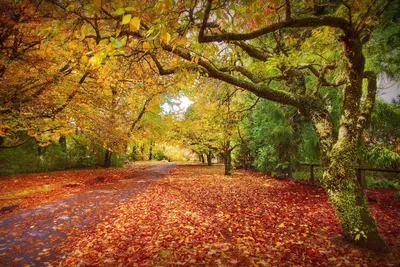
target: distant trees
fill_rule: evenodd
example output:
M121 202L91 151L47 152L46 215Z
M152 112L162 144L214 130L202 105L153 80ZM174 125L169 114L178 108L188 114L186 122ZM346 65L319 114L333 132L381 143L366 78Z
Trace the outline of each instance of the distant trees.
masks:
M181 132L190 148L194 151L201 157L205 156L208 165L211 165L211 160L213 156L218 156L223 159L226 175L231 175L232 171L232 151L241 144L240 135L240 123L244 116L254 107L258 100L253 101L253 103L247 103L246 100L247 93L240 89L226 84L208 79L206 82L201 82L204 78L198 81L198 85L192 92L190 96L195 103L188 108L182 121L182 125Z

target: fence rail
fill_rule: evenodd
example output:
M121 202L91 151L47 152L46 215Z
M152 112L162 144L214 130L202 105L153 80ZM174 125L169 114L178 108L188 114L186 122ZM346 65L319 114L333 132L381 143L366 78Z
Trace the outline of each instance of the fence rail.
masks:
M372 168L368 168L360 167L356 169L357 175L357 179L362 188L366 188L366 184L365 171L385 172L396 173L400 173L400 169L390 169ZM300 163L300 165L309 166L310 166L310 172L311 184L314 185L315 185L315 181L314 168L320 166L319 164L309 163Z

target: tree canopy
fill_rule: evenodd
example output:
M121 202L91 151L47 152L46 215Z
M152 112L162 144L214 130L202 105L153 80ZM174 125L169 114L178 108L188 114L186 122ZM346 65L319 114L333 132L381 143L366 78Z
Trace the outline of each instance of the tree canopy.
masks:
M290 151L294 145L290 137L293 130L290 119L295 113L311 125L318 139L319 159L325 173L321 182L340 219L346 238L374 249L383 250L387 248L368 209L367 199L356 179L356 170L360 148L370 121L375 102L378 71L386 71L394 78L398 73L398 30L395 12L399 7L399 1L383 0L372 1L360 0L292 1L288 0L258 1L193 0L111 1L12 1L3 0L2 8L0 45L1 49L0 75L1 83L1 136L15 135L22 130L42 145L76 130L85 132L106 149L106 160L113 152L126 150L133 134L153 124L143 118L145 113L161 114L160 103L170 94L177 94L184 83L188 90L194 87L204 88L205 95L200 94L201 106L193 106L186 115L188 122L185 135L193 142L216 152L222 151L226 162L230 161L230 154L240 138L239 110L248 108L248 101L234 100L232 92L241 90L277 104L263 103L257 109L277 110L276 118L287 125L269 133L268 138L280 140L281 149ZM208 106L217 109L218 117L206 112ZM261 127L274 128L269 117ZM250 123L251 135L257 135L255 125ZM208 95L209 87L215 87L215 96ZM271 157L266 144L262 153ZM278 104L286 106L286 111L278 110ZM217 149L216 143L224 144Z

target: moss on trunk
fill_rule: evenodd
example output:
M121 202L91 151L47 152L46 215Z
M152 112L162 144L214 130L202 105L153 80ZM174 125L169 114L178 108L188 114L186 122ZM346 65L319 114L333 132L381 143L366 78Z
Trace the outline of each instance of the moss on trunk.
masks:
M333 147L330 158L330 163L323 176L322 183L330 201L335 209L340 220L344 235L346 239L375 251L383 252L387 252L388 248L385 242L379 233L376 223L369 210L367 198L361 187L357 181L356 172L357 155L355 152L355 142L341 142L341 140Z

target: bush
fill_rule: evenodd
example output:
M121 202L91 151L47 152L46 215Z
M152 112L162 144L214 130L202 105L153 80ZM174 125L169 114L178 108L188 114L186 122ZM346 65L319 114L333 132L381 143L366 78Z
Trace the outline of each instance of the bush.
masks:
M21 173L43 172L76 168L91 168L104 165L105 148L93 143L91 139L79 134L67 136L64 145L57 142L52 142L41 156L38 155L38 147L34 139L31 140L20 146L14 148L0 149L0 175L11 175ZM123 166L126 157L124 153L113 153L111 165L119 167Z
M367 188L372 189L386 189L395 188L400 189L400 182L398 181L391 180L380 178L376 178L373 176L367 176L366 179L367 184Z
M166 155L165 155L163 151L158 151L154 153L152 158L154 159L152 160L160 161L168 158L167 157Z
M266 146L259 148L257 152L255 158L253 165L259 170L264 173L272 173L276 168L278 164L278 159L275 152L274 148L271 146Z
M7 149L0 149L0 175L11 175L17 173L23 173L32 172L39 168L40 164L40 160L38 156L37 148L35 140L33 139L18 147Z
M376 144L370 144L361 148L361 155L363 159L368 165L372 167L385 168L395 168L393 169L399 168L400 164L400 155L393 151L393 147L389 146L385 146Z
M126 160L127 160L127 156L125 154L121 153L113 153L111 161L111 166L116 167L123 167Z

